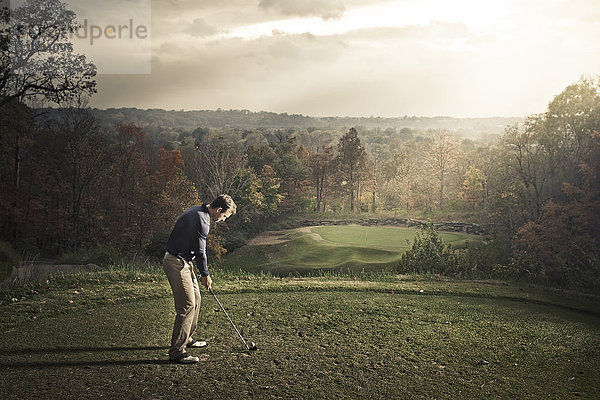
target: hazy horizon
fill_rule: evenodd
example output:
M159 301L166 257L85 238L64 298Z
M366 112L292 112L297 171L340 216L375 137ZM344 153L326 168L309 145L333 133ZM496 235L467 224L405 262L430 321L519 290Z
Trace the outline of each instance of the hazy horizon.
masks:
M566 87L584 76L596 77L600 70L600 57L594 37L600 37L600 4L583 0L550 2L506 0L489 2L426 0L377 1L357 0L226 0L219 2L191 0L152 1L151 38L151 74L106 75L99 71L97 92L89 105L102 109L128 107L171 110L244 110L294 114L316 117L369 117L400 118L404 116L468 118L521 117L545 111L548 103Z
M392 119L415 118L432 118L473 119L492 119L497 118L501 119L522 118L526 118L526 116L512 115L503 116L495 115L471 117L458 117L450 115L407 115L409 114L392 116L374 115L364 116L350 115L316 115L288 112L284 111L278 112L267 110L235 109L236 108L220 108L221 111L226 112L232 111L235 112L248 111L252 113L274 113L278 115L282 114L293 115L299 115L303 117L316 118L338 118L342 119L347 118L351 119L374 118ZM178 109L159 107L144 108L132 106L106 107L99 107L91 105L92 108L104 111L111 109L123 109L134 108L142 111L161 110L168 112L216 112L220 110L218 108L208 109L190 109L180 108Z
M286 114L290 116L295 115L311 118L318 118L363 119L376 118L387 119L420 118L428 118L432 119L439 118L462 119L523 119L528 116L510 115L505 116L495 115L471 117L468 116L460 117L449 115L395 115L390 116L376 115L365 115L361 116L355 115L315 115L289 112L283 111L277 112L269 110L258 110L235 108L220 108L221 112L240 112L247 111L251 113L273 113L279 115ZM179 108L179 109L160 107L147 107L147 108L132 106L116 106L100 107L90 104L90 108L102 111L106 111L110 109L136 109L143 111L161 110L167 112L218 112L219 108L189 109ZM38 108L59 108L63 107L53 104L44 104Z

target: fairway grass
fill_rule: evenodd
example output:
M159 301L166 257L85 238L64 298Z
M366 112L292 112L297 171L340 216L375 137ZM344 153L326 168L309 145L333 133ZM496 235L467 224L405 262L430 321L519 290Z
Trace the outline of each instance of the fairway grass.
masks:
M416 235L417 230L413 228L387 227L352 225L345 225L343 226L322 226L310 228L311 232L318 234L324 240L332 244L354 246L381 249L396 252L402 252L409 249ZM455 243L463 244L467 239L479 240L476 236L452 232L447 232L439 231L440 236L444 242L451 245Z
M190 351L201 359L197 365L185 366L168 363L167 354L174 314L169 288L165 278L148 276L112 284L94 284L93 275L82 276L76 287L48 289L21 301L0 304L0 346L2 379L0 389L1 399L121 399L200 398L223 399L252 398L316 399L397 398L403 399L544 398L594 398L600 388L600 321L597 298L538 288L521 287L495 282L467 282L398 276L380 280L337 278L283 278L260 276L215 276L215 291L246 339L256 342L259 351L248 353L214 300L204 292L198 337L208 340L208 349Z
M302 275L326 272L358 273L363 272L390 271L395 270L402 254L409 249L418 229L410 228L362 226L359 225L347 225L343 226L329 226L309 227L288 231L281 243L260 245L246 246L225 258L224 265L229 268L240 269L254 273L264 272L284 276L291 274L298 274ZM448 232L439 232L444 242L456 248L464 247L467 242L475 243L481 240L479 237L462 233Z

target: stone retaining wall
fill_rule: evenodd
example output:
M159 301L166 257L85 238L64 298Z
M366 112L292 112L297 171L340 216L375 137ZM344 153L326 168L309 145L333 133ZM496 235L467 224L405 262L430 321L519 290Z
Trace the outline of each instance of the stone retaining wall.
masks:
M306 220L298 222L295 227L324 225L324 226L356 224L366 226L392 226L415 227L419 227L427 224L428 222L406 218L392 218L380 219L370 218L368 219L355 219L333 220ZM487 235L493 233L493 226L490 224L481 224L454 221L448 222L434 223L434 227L438 230L444 231L461 232L477 235Z

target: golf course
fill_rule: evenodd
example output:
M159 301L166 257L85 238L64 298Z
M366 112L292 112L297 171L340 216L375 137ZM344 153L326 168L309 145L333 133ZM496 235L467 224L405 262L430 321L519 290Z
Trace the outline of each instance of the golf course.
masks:
M600 1L510 1L478 2L358 0L156 1L19 0L0 3L0 400L276 400L472 400L550 400L581 399L600 400L600 68Z
M245 271L257 273L287 274L294 273L303 275L315 273L330 272L354 273L363 272L377 272L394 270L403 252L407 250L415 237L417 230L413 228L385 227L375 226L346 225L344 226L318 226L274 232L263 234L243 248L232 254L223 262L231 269L239 268ZM454 248L464 247L468 243L478 243L482 238L472 235L455 232L439 232L442 240Z
M169 363L167 356L174 314L171 289L159 266L142 268L115 266L99 272L75 272L4 289L0 307L1 399L134 399L200 398L221 399L248 398L319 399L394 398L405 399L476 399L594 398L600 387L600 312L598 297L536 286L495 281L457 280L443 277L395 274L390 268L416 231L379 227L346 226L340 227L313 227L264 234L213 268L213 289L245 339L256 343L258 351L248 352L214 299L204 289L197 338L208 341L208 348L190 350L201 362L190 366ZM444 232L445 239L459 247L476 238ZM297 268L302 264L312 269L304 276ZM276 273L278 267L296 274Z

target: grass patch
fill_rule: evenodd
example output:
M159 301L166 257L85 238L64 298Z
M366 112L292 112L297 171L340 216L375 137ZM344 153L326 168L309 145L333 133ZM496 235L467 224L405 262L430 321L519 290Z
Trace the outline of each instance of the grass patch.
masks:
M401 228L348 225L343 226L324 226L311 228L311 231L321 236L324 240L334 244L341 244L349 246L365 247L379 249L396 252L401 252L410 248L410 243L414 240L417 230L410 228ZM478 240L476 236L459 233L449 232L438 232L445 243L452 245L464 246L465 242L469 240Z
M81 274L75 282L62 282L23 301L0 304L2 314L0 348L3 379L0 385L0 399L36 399L40 398L95 399L101 397L114 399L187 397L199 392L206 398L418 398L592 398L600 387L600 323L598 298L532 287L521 287L498 282L458 281L417 276L343 277L293 278L214 271L216 293L246 338L256 342L260 350L251 354L242 351L243 346L213 299L204 292L198 337L208 339L208 349L191 351L202 360L195 366L172 365L166 361L174 313L170 289L163 276L133 275L111 271L101 274ZM17 308L26 301L43 309L36 317ZM60 312L43 312L45 308L67 307ZM7 314L17 315L11 322L4 319Z
M3 322L0 326L7 327L17 325L25 321L48 317L70 312L118 303L158 297L167 297L171 295L168 285L161 271L148 271L116 269L96 272L79 272L55 275L46 279L36 280L14 286L5 286L0 289L0 318Z
M337 271L348 274L381 271L392 271L396 268L401 256L409 247L418 230L410 228L392 228L352 225L340 226L314 227L290 231L286 237L288 241L282 243L257 246L248 246L226 257L223 261L223 266L233 269L240 269L253 273L264 272L284 276L291 274L302 275L311 275ZM479 240L477 236L450 232L439 233L444 241L458 248L465 246L468 241L474 242Z

